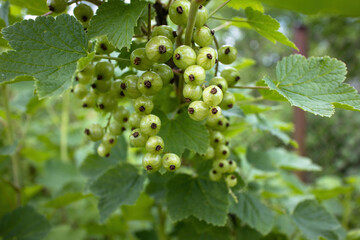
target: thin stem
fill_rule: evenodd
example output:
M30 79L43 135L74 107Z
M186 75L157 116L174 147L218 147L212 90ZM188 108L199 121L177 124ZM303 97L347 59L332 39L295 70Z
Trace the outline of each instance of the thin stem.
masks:
M162 209L162 206L158 204L157 209L159 219L158 230L158 238L161 240L167 240L167 237L165 229L166 221L166 217Z
M169 9L171 5L172 1L173 0L169 0L167 5L167 9Z
M68 162L69 158L68 157L68 147L67 149L68 141L68 132L69 118L69 114L70 96L69 91L63 94L62 109L60 133L60 156L62 161L64 162Z
M112 60L121 61L130 61L130 59L115 57L108 56L104 55L95 55L95 58L99 58Z
M216 62L215 75L213 76L217 76L218 72L219 65L219 61L217 58ZM219 50L219 44L215 35L214 36L214 44L215 42L217 53Z
M234 86L229 88L233 88L246 89L268 89L269 91L269 87L265 86Z
M220 10L230 2L232 0L227 0L227 1L223 3L219 6L212 12L210 13L208 17L210 18L212 16L217 12Z
M147 23L148 27L147 25L148 29L147 32L148 40L150 40L151 36L151 4L148 4L148 25Z
M225 22L225 23L214 28L212 29L216 32L220 30L229 26L230 24L231 26L231 22Z
M200 3L196 0L192 0L191 3L190 7L188 20L185 33L185 45L187 45L191 47L191 42L194 28L195 24L196 17Z
M231 19L222 18L218 17L211 17L211 19L230 22L235 22L244 23L248 22L248 20L244 18L243 20Z
M184 30L185 29L181 26L178 26L177 35L176 42L176 46L178 47L182 45L182 37Z
M46 13L41 16L48 16L52 14L54 12L50 11Z
M103 2L100 0L86 0L86 1L94 4L98 6L100 6Z

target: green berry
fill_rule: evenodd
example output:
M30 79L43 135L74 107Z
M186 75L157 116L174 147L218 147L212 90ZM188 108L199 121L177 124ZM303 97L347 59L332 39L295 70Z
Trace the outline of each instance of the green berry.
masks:
M206 160L208 160L214 158L215 154L215 151L213 147L209 146L205 154L202 154L201 157Z
M216 106L221 103L221 102L223 98L223 94L220 88L214 85L212 85L204 89L203 94L203 101L209 106Z
M189 84L200 85L204 83L205 82L206 74L204 68L198 65L193 65L186 68L186 70L184 72L184 78L185 82Z
M80 22L84 24L89 23L90 20L94 14L92 8L86 4L80 3L74 8L73 12L75 16Z
M222 173L215 169L211 169L209 172L209 176L210 180L215 181L219 181L222 177Z
M79 82L78 83L86 85L93 81L94 76L95 72L95 68L94 65L90 64L88 64L84 69L77 73L75 80Z
M203 27L206 23L208 19L208 12L206 8L202 5L200 5L198 9L198 11L196 17L195 25L198 29L199 28Z
M64 12L67 6L67 2L64 0L47 0L47 5L49 10L55 13L60 13Z
M158 171L160 168L162 163L162 159L161 159L160 155L148 153L146 154L145 154L142 161L142 166L143 164L144 169L151 173L154 172Z
M95 50L96 54L102 54L100 55L107 54L105 55L112 53L115 49L114 45L111 44L108 39L107 36L102 36L98 38L95 45Z
M228 121L224 116L219 116L221 117L213 118L208 118L206 124L206 125L212 129L219 131L224 131L229 126L229 122Z
M129 140L130 144L134 147L144 147L148 139L148 136L142 132L139 128L133 129L130 135Z
M82 99L82 107L85 108L90 108L95 107L96 103L96 97L94 93L90 92Z
M112 81L106 81L100 80L96 80L91 86L93 90L96 94L102 93L106 93L110 91L112 86Z
M228 175L225 180L226 183L228 187L233 187L237 185L237 179L236 175Z
M166 25L160 25L162 26L157 26L152 30L152 34L151 37L162 36L164 36L171 40L174 43L177 36L176 30L175 32L170 26Z
M150 61L158 63L164 63L166 62L172 57L173 53L173 42L166 37L162 36L157 36L155 37L150 39L146 45L146 55Z
M98 98L97 103L97 107L101 110L105 112L109 112L113 111L113 110L116 106L117 102L112 98L108 95L102 95Z
M194 32L193 39L197 45L198 44L201 47L207 47L213 43L214 39L214 31L210 30L211 29L206 26L202 26L204 27L197 28Z
M97 150L98 155L102 157L108 157L110 156L111 146L101 143L98 147Z
M153 62L148 59L146 55L145 48L138 48L131 53L130 58L131 65L135 68L139 70L143 70L144 71L150 69L151 65L152 67Z
M215 77L210 80L209 84L211 85L215 85L219 87L222 91L224 94L227 91L228 87L227 81L222 77L218 77L220 76L216 77Z
M224 45L226 46L222 46L218 51L219 56L218 59L221 63L225 64L229 64L233 63L236 60L237 56L237 50L235 47L231 46Z
M219 118L217 117L221 116L222 112L221 108L218 106L212 106L211 108L210 106L209 112L209 116L213 118Z
M128 121L131 128L131 129L140 128L140 124L141 118L144 116L136 112L135 112L131 114L129 118L129 121Z
M213 169L215 169L219 172L221 173L225 173L229 171L229 165L227 160L217 160L215 161L214 161L213 165ZM215 151L216 153L216 150Z
M187 24L189 13L190 6L190 2L187 0L176 0L175 2L174 0L169 9L169 16L171 20L174 24L179 25L185 26Z
M112 115L114 119L115 120L119 122L124 123L128 122L130 113L129 112L126 108L122 106L119 106L113 110L113 115Z
M232 160L228 160L229 168L228 172L231 173L235 172L237 167L237 166L236 162Z
M161 78L157 73L150 71L143 73L139 79L138 78L137 86L138 90L144 95L146 96L150 96L154 95L158 92L160 91L163 86L163 82Z
M141 132L147 135L152 136L156 135L159 131L161 127L161 122L160 118L155 115L151 114L150 114L143 117L140 122L140 128Z
M117 99L121 99L125 97L125 94L123 89L121 88L122 84L126 81L119 79L114 82L113 81L112 87L110 93L111 96Z
M97 80L107 81L108 80L112 79L112 78L114 74L114 69L113 64L112 64L109 62L98 62L95 66L95 76Z
M217 131L212 131L210 134L210 143L211 145L216 147L217 146L225 144L225 138L223 134L221 132Z
M230 153L230 149L225 145L220 145L215 148L215 157L218 159L225 159L229 157Z
M154 105L152 99L148 97L142 96L138 98L137 98L134 103L134 108L137 113L142 114L146 114L146 115L151 113L154 107Z
M184 45L183 45L179 47L174 51L173 60L176 66L181 69L185 69L192 65L196 64L196 57L197 57L195 52L191 47Z
M170 171L174 171L180 167L181 165L181 160L178 155L172 153L168 153L163 156L163 166L166 170Z
M233 94L230 92L225 92L223 96L223 99L221 103L220 102L220 107L223 109L228 110L226 109L231 109L234 105L236 101L234 94Z
M201 86L197 85L187 84L186 83L183 89L183 95L185 99L186 102L190 102L195 101L200 99L202 95L202 90Z
M87 95L88 91L85 85L81 84L77 84L72 90L73 93L76 98L81 99L82 99Z
M235 85L240 79L240 75L238 71L234 68L228 68L226 69L225 69L221 72L221 76L227 81L229 87L231 87Z
M109 126L109 132L113 135L118 136L120 135L126 130L123 124L123 123L116 121L112 121Z
M164 86L166 84L172 83L170 82L174 81L174 73L171 67L165 64L154 64L151 69L151 70L155 72L160 76L163 81Z
M102 125L96 124L92 124L90 127L85 129L84 132L89 138L92 141L98 141L102 139L104 135L104 128L100 126Z
M106 133L103 138L102 140L102 144L107 145L111 148L116 145L117 139L118 138L114 135L110 133Z
M203 101L195 101L191 103L188 108L188 113L190 117L191 118L196 121L201 121L207 118L209 114L208 107Z
M141 92L139 91L137 87L137 83L139 79L139 77L135 75L129 75L124 78L124 83L120 86L126 96L132 99L133 99L137 98L141 96Z
M197 58L197 65L201 66L202 67L206 70L208 70L212 68L215 64L216 60L216 51L213 49L209 47L204 47L199 50Z
M161 154L163 152L164 148L164 142L162 138L158 136L150 136L146 143L146 151L153 154Z

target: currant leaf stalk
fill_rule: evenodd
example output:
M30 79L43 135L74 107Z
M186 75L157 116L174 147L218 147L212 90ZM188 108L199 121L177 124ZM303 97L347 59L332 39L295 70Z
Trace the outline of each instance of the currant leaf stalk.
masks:
M210 18L217 12L227 5L231 0L228 0L219 6L212 12L208 15L208 18Z

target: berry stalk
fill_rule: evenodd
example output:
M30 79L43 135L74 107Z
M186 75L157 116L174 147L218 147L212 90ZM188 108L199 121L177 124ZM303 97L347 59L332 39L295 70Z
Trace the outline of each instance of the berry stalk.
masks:
M187 45L191 47L191 42L195 24L197 12L200 5L199 1L197 0L192 0L191 3L190 7L189 16L186 28L185 37L185 45Z

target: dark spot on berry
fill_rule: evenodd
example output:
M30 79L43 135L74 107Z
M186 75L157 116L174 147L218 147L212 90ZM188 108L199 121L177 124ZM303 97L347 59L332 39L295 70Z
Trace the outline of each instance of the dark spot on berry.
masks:
M101 109L104 109L105 107L105 105L104 104L100 104L97 106Z
M95 89L96 88L96 84L95 83L90 86Z
M177 60L180 60L181 56L178 52L175 56L176 61Z
M229 54L230 52L230 48L226 48L225 50L225 54Z
M233 107L233 104L228 104L228 107L231 108Z
M150 165L147 165L146 168L149 172L150 171L154 168Z
M49 5L48 8L50 11L54 11L56 9L51 5Z
M74 91L74 89L71 89L71 93L75 92Z
M179 14L182 14L183 13L183 9L182 6L178 6L176 9Z
M195 80L195 76L192 74L190 74L189 77L189 79L191 82Z
M211 94L216 94L217 92L217 90L214 86L210 91Z
M240 80L240 76L237 76L235 79L235 81L239 81Z
M222 126L223 124L224 123L220 120L219 122L218 120L218 125Z
M150 81L148 80L147 79L144 83L145 87L147 88L151 88L152 85Z
M123 91L121 91L120 94L120 96L124 97L125 95Z
M223 155L226 155L227 153L226 149L225 151L224 149L222 152Z
M77 75L75 78L75 81L79 81L79 79Z
M102 80L103 78L103 76L101 75L97 75L97 80Z
M164 54L162 53L166 53L166 47L164 45L160 45L158 49L159 49L159 53Z
M226 127L229 127L231 125L228 123L226 123Z
M109 48L105 45L107 44L102 43L101 45L100 43L100 48L104 50L105 51Z
M141 63L141 59L142 58L136 57L133 62L135 66L136 65L140 65Z
M218 141L220 140L216 138L214 141L216 143L220 142Z
M175 165L170 165L169 169L170 167L170 170L175 170L176 166L175 168Z
M200 4L199 9L202 9L204 7L201 5Z
M121 89L125 90L126 88L126 84L125 83L121 83L120 88L121 86Z
M211 30L211 33L214 37L215 31L214 30Z
M236 177L237 176L233 175L230 177L232 180L236 179Z
M194 114L195 111L194 108L188 108L189 115L190 114Z
M90 135L90 129L85 128L87 129L84 130L84 132L86 135Z
M104 156L108 158L110 155L110 153L108 153Z
M159 145L157 145L155 149L157 151L159 151L163 148Z
M137 128L133 127L132 126L131 131L132 131ZM124 131L125 131L125 130L124 129Z
M191 103L191 99L189 98L185 98L185 102L189 103L190 101Z
M82 106L83 108L87 108L88 106L88 104L84 103Z
M175 82L175 78L173 78L170 80L170 84L173 84Z
M212 170L213 175L214 174L217 174L217 171L216 170Z
M229 162L229 165L232 165L233 163L231 159Z
M211 114L217 114L218 112L217 108L212 108L211 112L213 113Z
M222 85L220 84L216 85L221 89L223 89Z
M157 124L156 123L152 123L151 126L152 129L156 129L157 128Z
M175 31L172 32L174 38L177 37L177 32Z
M145 111L145 107L144 106L140 106L139 109L140 112L144 112Z
M224 167L224 164L223 163L219 163L219 167L222 167L220 168Z
M127 116L126 118L125 116L123 119L124 122L127 122L128 120Z
M87 16L82 16L82 18L81 18L83 22L87 22L88 18Z
M113 139L109 139L109 143L112 144L113 144L115 140L112 138Z
M137 138L139 136L139 132L135 132L131 135L133 135L133 137Z
M229 145L229 141L226 141L225 144L227 147ZM231 160L231 162L232 162L232 161Z
M209 53L206 55L208 59L212 59L214 57Z

